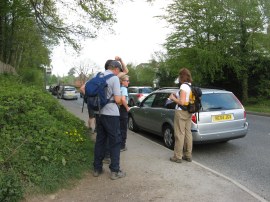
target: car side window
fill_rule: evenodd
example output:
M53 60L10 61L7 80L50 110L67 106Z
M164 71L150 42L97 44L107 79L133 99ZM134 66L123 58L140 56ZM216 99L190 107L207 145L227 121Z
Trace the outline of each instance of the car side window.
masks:
M152 107L153 102L156 96L156 94L153 94L149 96L142 102L141 106L144 107Z
M167 99L169 95L170 94L164 93L157 93L152 105L152 107L157 108L166 108L165 105Z

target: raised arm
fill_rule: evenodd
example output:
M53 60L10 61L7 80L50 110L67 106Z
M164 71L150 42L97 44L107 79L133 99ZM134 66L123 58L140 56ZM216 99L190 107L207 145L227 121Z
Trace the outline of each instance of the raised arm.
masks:
M85 84L83 84L80 88L80 91L84 96L85 92Z
M115 56L115 60L119 61L120 62L122 66L123 72L121 72L117 75L119 78L124 75L128 74L129 71L126 65L123 61L121 57L117 56Z

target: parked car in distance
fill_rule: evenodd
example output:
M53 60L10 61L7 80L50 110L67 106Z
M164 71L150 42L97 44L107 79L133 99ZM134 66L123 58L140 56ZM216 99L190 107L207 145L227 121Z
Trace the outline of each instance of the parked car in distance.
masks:
M53 95L57 95L58 92L60 87L59 85L52 85L51 87L50 85L50 90L49 90L52 94Z
M76 99L77 101L78 97L77 90L75 87L71 86L60 86L59 92L58 93L58 97L56 98L67 99Z
M150 86L132 86L128 87L128 98L129 98L128 102L129 106L134 106L139 102L140 102L148 95L152 92L153 92L153 88Z
M199 113L192 114L192 124L191 129L194 143L226 142L230 140L245 137L248 131L248 123L246 119L246 113L244 108L240 102L232 92L224 90L208 89L202 89L202 108ZM140 129L144 130L163 137L164 143L167 148L174 148L174 131L173 126L175 109L170 109L166 108L165 104L168 98L171 93L175 93L180 89L167 88L165 89L160 89L155 91L149 95L137 106L131 107L129 113L128 128L135 132Z

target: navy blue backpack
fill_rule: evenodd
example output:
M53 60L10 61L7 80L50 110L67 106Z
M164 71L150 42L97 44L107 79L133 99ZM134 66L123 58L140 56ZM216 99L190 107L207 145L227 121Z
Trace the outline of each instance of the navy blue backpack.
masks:
M106 81L107 80L113 76L115 75L113 74L109 74L105 76L104 75L102 72L99 72L95 77L88 81L85 85L85 95L87 99L87 103L89 107L95 111L99 111L108 103L113 103L114 101L115 100L110 100L112 96L108 99L107 98L107 87L108 85Z

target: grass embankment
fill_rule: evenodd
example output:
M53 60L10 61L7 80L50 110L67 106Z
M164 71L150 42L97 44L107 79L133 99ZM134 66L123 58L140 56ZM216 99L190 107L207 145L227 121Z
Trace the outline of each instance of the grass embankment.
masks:
M71 179L80 178L85 171L91 168L93 156L93 143L87 135L87 129L83 121L68 112L48 93L40 89L20 83L18 77L4 75L0 75L0 173L0 201L20 201L26 194L41 193L50 193L64 187L71 185Z
M270 114L270 100L262 99L257 99L253 101L249 101L245 106L246 111L255 112Z

